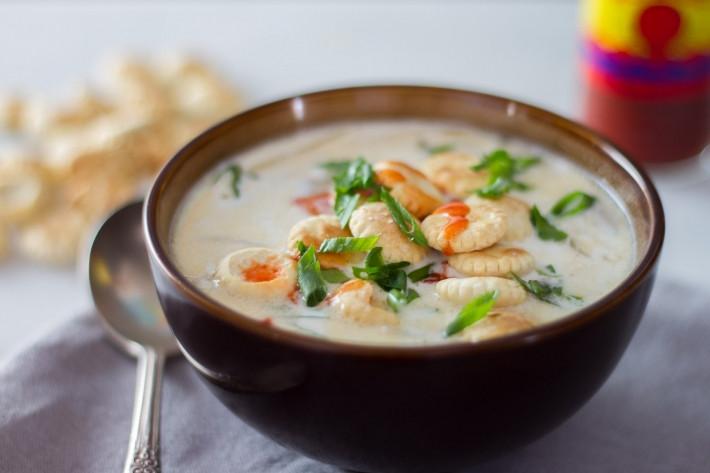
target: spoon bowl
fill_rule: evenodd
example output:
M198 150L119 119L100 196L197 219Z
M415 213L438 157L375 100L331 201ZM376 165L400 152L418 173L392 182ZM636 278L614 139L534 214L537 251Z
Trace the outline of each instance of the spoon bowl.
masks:
M163 363L167 357L178 353L178 345L166 321L159 302L152 277L141 224L142 202L134 202L121 208L114 213L99 227L89 251L88 262L88 276L92 298L111 339L117 346L138 359L138 370L135 403L129 449L124 471L135 471L137 467L143 471L160 471L159 448L159 436L160 390Z

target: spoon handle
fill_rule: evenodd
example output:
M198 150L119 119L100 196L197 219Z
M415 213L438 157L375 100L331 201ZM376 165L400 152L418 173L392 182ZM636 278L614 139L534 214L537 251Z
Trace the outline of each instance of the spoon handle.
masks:
M138 370L131 433L128 453L123 473L157 473L161 471L159 451L159 432L160 400L162 373L165 357L162 353L147 346L138 356Z

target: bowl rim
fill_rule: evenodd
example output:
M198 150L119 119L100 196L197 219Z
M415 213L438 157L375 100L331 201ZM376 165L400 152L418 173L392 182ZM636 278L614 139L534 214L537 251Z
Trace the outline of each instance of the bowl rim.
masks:
M422 85L361 85L308 92L262 104L229 117L205 130L177 151L158 173L146 197L143 209L143 229L149 253L153 261L181 293L200 309L255 336L294 348L317 352L364 357L418 359L478 353L492 353L523 348L562 336L592 322L617 304L655 273L665 234L665 220L662 203L656 189L647 173L608 139L580 123L539 107L513 99L472 90ZM332 94L390 93L396 90L432 94L462 94L489 102L511 113L524 113L528 119L559 127L601 151L626 172L640 190L649 208L649 238L646 252L641 254L634 267L616 287L598 300L561 318L521 332L476 342L444 342L431 344L391 345L342 341L318 337L293 330L265 324L260 320L244 315L212 299L189 282L172 261L157 232L157 209L167 181L185 159L214 136L228 131L233 122L284 108L291 109L295 101L302 103Z

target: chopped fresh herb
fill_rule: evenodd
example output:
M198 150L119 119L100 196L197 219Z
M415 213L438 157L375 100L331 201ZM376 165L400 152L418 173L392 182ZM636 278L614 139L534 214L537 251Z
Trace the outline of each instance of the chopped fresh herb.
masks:
M350 160L345 160L341 161L331 161L320 165L321 168L324 169L334 176L339 175L346 171L349 166L350 166L351 162Z
M398 263L392 263L387 265L375 267L352 267L354 276L360 279L375 281L381 288L387 291L393 288L402 289L406 288L407 281L406 274L401 268L408 266L409 262L402 262Z
M353 212L357 206L360 200L362 191L371 190L375 190L377 185L374 179L374 172L370 164L361 157L353 161L332 163L324 165L326 168L336 172L333 178L336 196L335 197L334 208L336 215L342 228L346 226Z
M532 294L539 299L554 305L558 305L556 299L558 298L570 301L581 301L582 297L570 295L564 293L562 286L552 286L546 282L537 280L531 280L525 281L514 273L511 273L514 279L528 292Z
M426 247L428 244L426 239L418 224L412 215L394 198L389 193L385 188L381 188L380 197L387 207L395 222L403 233L408 236L411 241L420 246Z
M402 290L394 288L388 292L387 301L390 306L396 312L397 312L406 305L421 296L413 289L408 289Z
M345 274L341 271L337 269L322 269L321 272L323 277L326 282L331 283L341 283L346 281L350 278Z
M497 290L484 294L474 299L465 306L463 308L456 317L446 328L445 332L446 336L450 336L462 330L485 317L492 307L499 294Z
M297 240L297 248L300 256L304 256L302 255L307 251L308 247L304 244L302 240Z
M374 247L368 254L365 259L366 267L376 267L385 265L384 259L381 254L382 250L382 247Z
M551 224L539 211L536 205L534 205L530 211L530 217L532 225L536 229L538 236L543 240L547 240L562 241L566 239L568 235L564 231L560 230Z
M375 184L374 177L374 171L369 163L363 157L359 157L355 160L350 162L348 166L339 173L334 176L335 188L336 192L343 193L350 192L354 190L361 190L373 188Z
M316 257L314 245L310 245L302 255L298 262L297 269L297 278L301 293L306 305L310 307L315 306L325 299L327 292L326 283L321 272L320 265Z
M334 204L334 210L337 217L342 228L345 228L351 216L358 204L361 196L355 192L349 193L336 193Z
M379 237L378 235L367 237L349 237L327 238L321 244L318 250L319 253L333 253L356 252L364 252L369 251L373 248Z
M427 278L431 273L431 269L435 263L431 263L419 268L412 271L408 274L408 278L413 282L418 282Z
M541 275L544 276L557 278L560 277L557 273L556 270L553 265L549 264L544 267L544 271L543 269L536 269L536 272Z
M365 261L365 267L352 267L354 276L361 279L375 281L383 290L388 291L394 288L402 290L406 289L407 279L406 273L402 268L409 266L410 262L399 262L386 264L381 255L382 247L375 247L368 254Z
M220 179L226 174L231 175L230 186L234 197L239 197L240 193L239 184L240 184L243 173L242 167L238 164L232 164L226 168L215 177L215 182Z
M595 203L596 199L595 197L580 191L574 191L561 198L552 208L550 212L553 215L559 217L564 217L576 214L591 207Z
M368 254L365 260L365 267L353 267L353 275L358 278L366 280L371 280L375 282L384 290L388 292L387 302L395 312L399 311L402 307L420 296L415 290L407 288L407 274L402 268L409 266L410 262L385 263L381 253L382 247L375 247Z
M429 155L433 155L437 154L451 151L455 149L455 146L452 144L443 144L435 146L431 146L422 140L419 144L421 148L425 150Z
M515 175L520 173L531 166L540 162L540 158L536 157L514 158L506 150L498 149L489 154L484 156L480 163L472 167L473 171L488 170L490 177L486 186L475 191L477 195L487 198L495 199L512 190L525 190L530 189L528 185L514 179Z

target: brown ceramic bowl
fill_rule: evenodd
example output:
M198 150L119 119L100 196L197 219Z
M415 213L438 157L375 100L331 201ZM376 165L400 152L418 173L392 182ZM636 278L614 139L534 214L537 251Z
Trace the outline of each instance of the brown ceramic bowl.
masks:
M325 91L271 103L232 117L203 133L177 153L159 175L146 201L145 222L150 256L159 295L170 325L186 356L221 402L255 429L283 445L315 459L349 469L370 472L438 472L454 470L497 456L538 438L570 417L594 394L611 373L632 337L649 299L665 229L661 203L647 176L609 143L582 126L541 109L510 100L474 92L425 87L381 86ZM177 206L193 183L221 160L260 143L310 127L337 122L402 118L454 120L530 140L566 156L613 186L630 211L637 238L637 265L622 283L601 300L559 321L519 334L474 344L401 347L348 344L315 338L269 326L220 305L197 290L175 266L168 247L170 230Z

